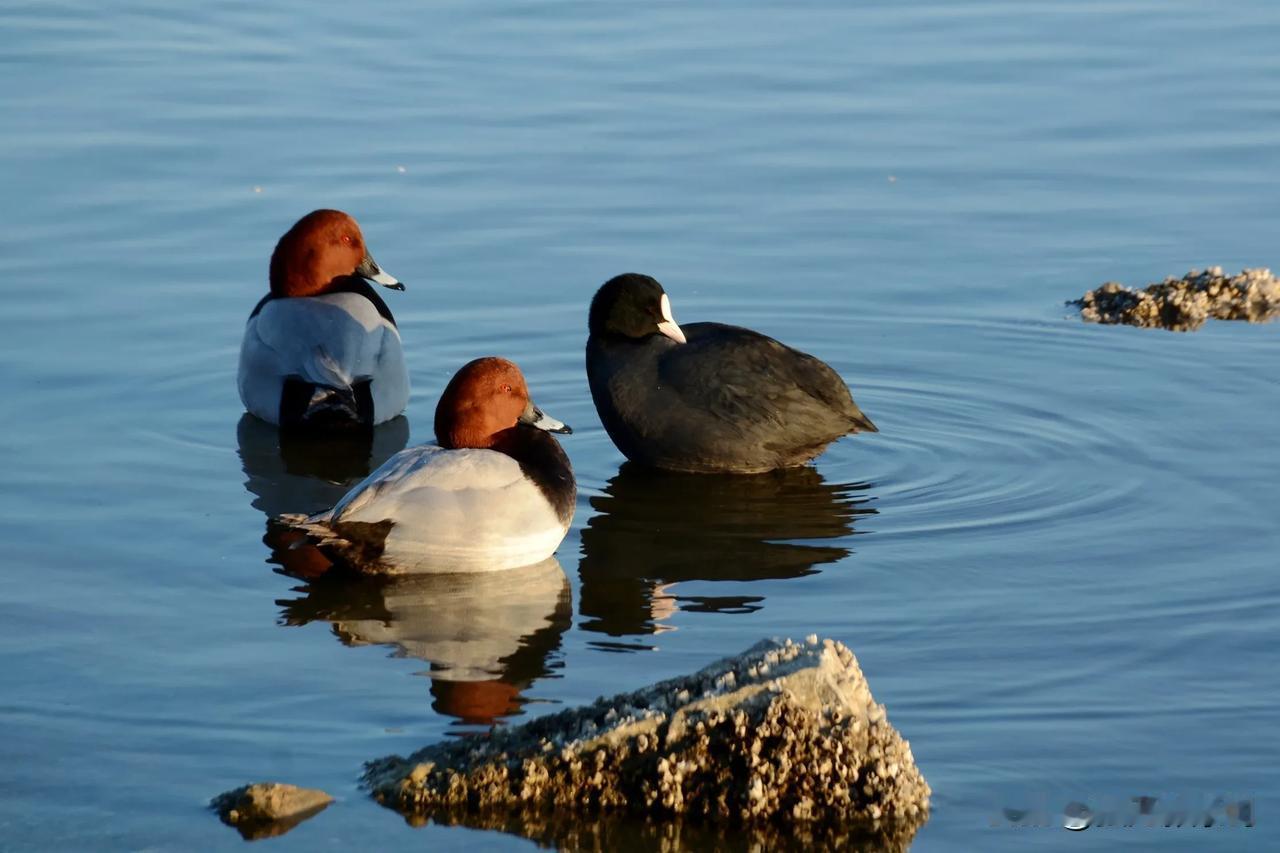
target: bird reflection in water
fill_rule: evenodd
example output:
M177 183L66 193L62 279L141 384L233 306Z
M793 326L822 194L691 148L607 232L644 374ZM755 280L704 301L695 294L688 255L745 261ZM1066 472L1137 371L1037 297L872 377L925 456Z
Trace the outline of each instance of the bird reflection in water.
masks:
M409 442L409 422L403 415L367 431L309 434L285 432L246 413L238 424L237 435L246 488L254 497L252 505L266 515L265 543L272 549L269 561L279 565L283 573L302 578L319 576L329 569L332 563L314 547L303 547L302 535L274 524L272 520L283 513L313 513L328 509L352 488Z
M536 680L553 674L562 636L573 622L569 581L555 557L529 567L482 573L405 575L385 577L325 577L298 589L302 597L276 602L282 607L281 624L295 626L320 621L330 622L335 636L347 646L382 645L392 647L396 656L427 660L434 709L465 724L488 726L520 712L525 700L521 695Z
M246 489L255 496L252 505L271 518L284 513L315 513L329 508L350 489L409 442L409 423L406 417L400 416L371 430L347 433L307 434L285 432L246 413L237 424L237 436Z
M590 503L595 511L582 532L580 611L584 629L618 637L655 634L672 627L664 623L678 610L689 612L746 613L761 609L762 595L680 595L678 583L692 581L747 581L801 577L851 554L846 542L834 542L854 534L855 518L877 512L868 506L867 484L829 484L815 468L802 467L755 475L682 474L650 470L627 462ZM645 648L635 644L601 642L596 647L624 650Z

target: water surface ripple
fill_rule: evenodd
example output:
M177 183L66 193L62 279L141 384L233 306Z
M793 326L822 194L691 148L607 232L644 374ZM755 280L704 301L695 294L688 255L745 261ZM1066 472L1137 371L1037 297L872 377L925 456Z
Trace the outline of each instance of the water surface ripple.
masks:
M375 0L355 8L226 0L179 8L149 0L103 5L71 0L0 8L4 282L0 531L11 581L0 603L5 745L0 832L22 850L239 850L244 843L203 808L210 795L257 778L325 787L340 801L272 846L534 849L527 837L407 824L366 799L355 783L362 761L686 673L767 635L828 634L850 644L935 790L934 811L913 850L1058 850L1061 831L991 828L1001 810L1103 797L1239 794L1277 800L1273 652L1279 637L1277 328L1213 324L1191 335L1083 326L1061 303L1110 278L1136 285L1201 266L1274 266L1280 181L1280 55L1274 50L1280 7L1268 0L1013 3L1002 0L703 5ZM580 483L576 520L553 565L500 588L432 580L345 585L311 578L312 556L275 539L270 516L322 509L396 449L430 439L435 398L458 365L486 353L516 359L543 409L576 428L564 441ZM587 301L601 281L630 269L662 280L680 321L719 320L756 328L830 361L883 432L839 441L810 469L741 481L648 474L625 464L597 422L582 369ZM387 298L403 332L414 388L406 416L357 444L289 442L243 416L233 380L244 317L265 290L267 261L278 235L303 212L326 205L355 213L377 258L409 287ZM659 837L601 824L572 830L653 848ZM1204 850L1199 830L1160 833L1161 849ZM1150 846L1152 834L1133 829L1080 844ZM1222 832L1218 847L1266 849L1260 833Z

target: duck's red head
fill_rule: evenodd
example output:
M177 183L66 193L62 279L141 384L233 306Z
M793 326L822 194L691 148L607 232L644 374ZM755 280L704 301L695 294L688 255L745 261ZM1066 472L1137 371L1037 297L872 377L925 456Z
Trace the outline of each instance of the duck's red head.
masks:
M270 286L272 294L278 297L297 297L316 296L336 289L346 280L358 276L393 289L404 290L403 284L380 269L367 249L359 226L353 217L341 211L322 209L311 212L298 221L278 242L270 262Z
M558 433L572 432L568 426L546 415L532 403L523 374L514 362L496 357L485 357L469 362L454 375L440 398L435 415L435 430L438 443L445 448L489 448L494 446L502 432L523 424Z

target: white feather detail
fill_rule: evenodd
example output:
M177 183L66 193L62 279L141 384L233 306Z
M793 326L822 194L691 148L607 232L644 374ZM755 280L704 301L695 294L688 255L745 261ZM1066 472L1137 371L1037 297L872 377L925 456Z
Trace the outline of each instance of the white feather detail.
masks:
M350 387L357 377L352 376L336 358L329 354L322 344L314 348L313 358L303 366L307 380L315 384L324 385L336 388Z

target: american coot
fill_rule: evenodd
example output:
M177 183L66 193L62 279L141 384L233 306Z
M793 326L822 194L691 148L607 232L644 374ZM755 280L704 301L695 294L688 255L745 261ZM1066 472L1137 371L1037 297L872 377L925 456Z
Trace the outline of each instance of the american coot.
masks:
M316 210L299 220L278 242L270 263L270 292L254 307L246 325L240 354L238 388L246 410L263 420L291 429L367 428L401 414L408 401L409 383L400 337L393 315L368 282L403 291L403 284L380 269L366 248L358 223L347 214L336 210Z
M500 358L481 358L467 364L451 379L436 408L435 428L438 444L409 448L393 456L346 495L330 511L311 516L282 516L280 521L309 535L327 557L358 571L375 574L490 571L529 565L550 557L567 532L574 511L576 488L570 463L562 448L548 432L570 433L566 425L545 415L531 402L523 375L514 363Z
M609 436L624 455L642 465L687 472L755 473L807 463L842 435L878 429L858 408L842 378L826 363L754 331L720 323L675 324L667 294L654 278L632 273L611 278L596 294L590 307L586 365L593 400Z

